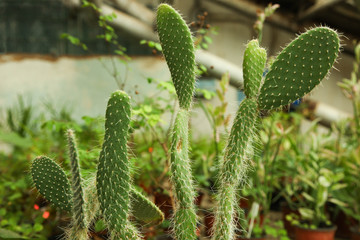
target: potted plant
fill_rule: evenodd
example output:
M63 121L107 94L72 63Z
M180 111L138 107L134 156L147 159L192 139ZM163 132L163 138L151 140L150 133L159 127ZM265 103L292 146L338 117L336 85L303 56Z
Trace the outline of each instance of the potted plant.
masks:
M271 223L270 219L263 219L260 214L260 206L258 202L253 202L251 206L250 210L247 214L243 209L239 209L239 215L240 223L242 230L238 234L237 240L264 240L270 237L282 240L290 240L285 229L282 221L278 221L274 223Z
M305 143L310 144L309 149L302 148L303 152L298 152L298 161L296 178L300 183L301 189L296 199L299 215L290 215L286 218L291 221L293 225L296 225L296 239L300 240L304 239L308 240L317 239L334 239L336 228L329 219L326 209L326 203L330 202L335 204L344 206L345 204L335 197L336 192L345 187L342 182L344 178L344 173L342 169L336 167L333 161L331 161L334 152L327 148L328 143L331 143L332 139L330 134L323 135L318 132L314 131L307 136L311 138Z
M338 124L336 130L338 130L337 152L338 158L337 164L345 170L345 176L344 181L347 185L347 187L341 190L336 196L348 205L344 206L341 206L341 210L350 218L351 226L349 226L351 230L352 239L360 239L360 181L359 177L360 167L360 145L359 141L360 137L360 73L359 69L360 65L360 43L358 43L355 48L355 58L352 75L350 79L343 79L343 81L338 84L341 88L345 96L352 102L354 113L353 118L347 120L341 124Z

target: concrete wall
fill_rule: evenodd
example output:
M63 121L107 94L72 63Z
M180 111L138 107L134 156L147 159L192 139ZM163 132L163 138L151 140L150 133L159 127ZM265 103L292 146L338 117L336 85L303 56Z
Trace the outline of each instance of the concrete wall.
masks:
M51 100L59 107L65 104L71 107L77 120L84 115L96 116L104 114L106 101L110 93L120 87L106 69L113 69L112 58L104 56L80 57L63 57L55 58L44 56L28 55L6 55L0 55L0 107L5 108L11 106L15 101L18 94L31 97L33 104L39 105L44 100ZM219 34L212 36L214 41L208 50L236 64L241 68L245 44L253 37L252 25L254 20L235 14L231 10L223 8L211 3L200 5L201 10L207 10L209 14L208 21L219 28ZM118 72L121 80L127 79L126 90L136 99L143 95L150 95L155 93L154 85L148 85L146 78L150 77L165 80L170 78L168 70L162 58L158 57L146 56L148 57L135 57L129 63L127 67L115 60L115 68ZM342 94L336 83L345 77L349 77L352 66L352 57L342 53L336 67L339 71L333 70L330 78L314 91L311 98L331 105L343 111L352 112L351 104ZM284 45L294 38L294 34L266 25L264 30L263 43L270 55L279 52ZM189 21L193 20L197 12L195 1L175 1L175 5ZM235 112L238 105L236 89L230 89L228 97L230 114ZM194 124L199 127L199 132L205 133L210 129L203 114L199 111L198 118L194 120ZM135 90L139 91L139 95L134 94Z

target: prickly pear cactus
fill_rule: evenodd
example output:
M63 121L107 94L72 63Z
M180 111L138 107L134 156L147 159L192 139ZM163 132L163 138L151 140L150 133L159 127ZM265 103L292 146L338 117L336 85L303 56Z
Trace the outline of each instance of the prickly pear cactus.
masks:
M31 167L31 171L32 179L35 185L38 190L45 198L56 206L63 210L71 211L72 207L71 192L71 187L68 179L65 173L61 167L51 159L44 156L40 156L35 159L32 163Z
M267 54L265 49L260 47L259 46L258 40L254 39L248 43L244 53L243 68L244 87L244 91L245 95L249 98L253 97L257 97L259 90L264 70L265 67Z
M233 239L235 226L234 219L234 215L236 199L235 193L239 183L245 175L247 168L247 161L249 157L248 154L251 147L252 139L254 136L256 119L258 116L257 104L255 100L251 98L246 98L241 102L231 130L222 164L220 168L220 186L217 198L219 202L216 212L213 239L219 240L224 239Z
M66 133L68 142L68 146L70 158L71 180L73 205L72 210L72 226L68 233L68 239L84 240L88 239L88 231L87 233L88 228L85 217L85 209L84 195L82 187L82 179L80 173L80 167L79 162L78 151L76 146L75 135L73 130L69 129Z
M189 113L191 106L194 89L195 79L195 62L194 47L191 33L185 22L177 11L167 4L162 4L158 7L157 14L157 24L160 41L167 64L169 68L179 101L180 109L176 117L171 140L171 178L175 194L175 208L173 226L175 238L179 240L190 240L197 239L196 232L196 213L194 204L195 192L193 184L191 166L188 154L188 131Z
M332 67L339 53L340 41L337 33L333 30L327 27L317 27L306 32L293 41L280 53L271 67L271 70L267 73L265 81L261 89L259 97L259 107L262 109L273 109L290 103L300 98L308 93L322 81Z
M174 224L173 226L176 239L196 239L196 215L194 203L195 193L192 177L192 173L189 156L188 155L189 144L188 139L188 130L189 114L187 110L181 109L180 110L177 115L173 129L171 151L171 179L174 186L176 202L175 200Z
M160 42L162 46L163 52L171 74L172 80L174 84L179 101L180 107L184 109L189 109L191 105L195 84L195 60L194 47L191 32L179 13L170 6L166 4L160 4L157 10L157 25Z
M136 233L133 233L129 227L130 197L131 182L130 179L130 163L128 159L127 142L131 111L129 96L125 92L119 91L115 91L111 96L108 102L106 113L105 128L105 136L102 150L100 154L97 176L97 187L98 199L100 203L100 208L106 220L109 230L121 239L137 239Z
M156 225L164 221L164 215L158 207L152 202L142 194L135 189L133 187L131 192L130 192L132 211L131 213L136 217L136 219L147 225Z
M326 27L319 27L308 31L289 44L280 54L272 65L270 70L261 86L262 75L266 57L266 53L258 45L256 40L250 41L245 51L243 68L246 99L241 103L231 131L224 157L220 170L219 180L221 184L217 196L218 201L212 240L233 240L235 227L234 219L236 198L235 189L245 177L247 168L246 159L250 157L252 147L252 136L256 136L256 120L259 114L259 109L271 109L280 107L302 97L316 87L328 73L336 59L339 50L340 42L339 38L336 32Z

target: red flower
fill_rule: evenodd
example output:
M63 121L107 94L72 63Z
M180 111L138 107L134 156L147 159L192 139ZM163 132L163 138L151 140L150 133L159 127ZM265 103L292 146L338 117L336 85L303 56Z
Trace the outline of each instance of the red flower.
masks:
M35 205L33 206L35 210L39 210L39 206L37 204L33 204Z
M50 212L46 211L45 211L42 216L45 220L46 219L49 218L50 214Z
M149 147L148 150L149 153L152 153L153 151L153 147Z

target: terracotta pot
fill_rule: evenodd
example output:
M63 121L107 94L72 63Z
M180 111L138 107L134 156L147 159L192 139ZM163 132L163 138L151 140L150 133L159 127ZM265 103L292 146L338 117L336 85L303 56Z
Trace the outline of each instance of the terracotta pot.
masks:
M286 220L286 215L292 214L299 215L299 212L296 210L292 210L286 202L285 202L281 205L282 213L282 220L284 224L284 227L287 232L289 237L292 238L296 237L295 236L295 226L291 224L292 223Z
M349 239L351 236L351 227L355 225L356 223L353 219L346 215L344 212L333 207L331 207L329 212L330 216L330 219L332 223L337 226L337 230L335 236L335 237Z
M311 229L304 228L296 226L295 236L295 240L334 240L334 238L336 230L336 226L327 228Z
M351 231L351 240L360 240L360 232L357 230L352 228Z

